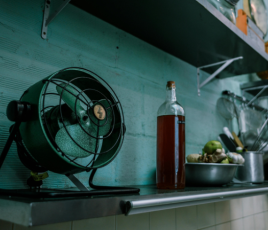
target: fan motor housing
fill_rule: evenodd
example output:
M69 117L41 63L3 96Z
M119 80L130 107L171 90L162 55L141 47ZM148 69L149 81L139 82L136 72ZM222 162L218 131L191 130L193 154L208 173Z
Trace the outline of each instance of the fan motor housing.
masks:
M112 161L118 153L122 145L124 137L124 128L125 130L123 111L119 100L114 92L108 84L101 78L92 72L84 69L73 67L75 68L68 68L57 72L31 86L22 97L21 101L31 105L31 113L30 120L21 124L20 129L20 133L24 144L31 157L43 167L53 172L63 174L74 174L91 169L103 167ZM99 153L95 153L96 155L94 162L90 167L86 165L82 165L73 160L67 155L54 143L50 133L48 133L46 125L49 121L44 122L45 101L48 94L47 90L49 85L56 81L60 81L61 80L80 89L93 101L92 108L88 111L95 115L101 121L101 110L100 106L97 107L93 105L105 97L111 104L107 109L112 109L113 113L113 118L112 127L108 134L102 137L103 144ZM61 99L59 94L59 105L54 106L62 106L60 99ZM94 107L97 108L94 112Z

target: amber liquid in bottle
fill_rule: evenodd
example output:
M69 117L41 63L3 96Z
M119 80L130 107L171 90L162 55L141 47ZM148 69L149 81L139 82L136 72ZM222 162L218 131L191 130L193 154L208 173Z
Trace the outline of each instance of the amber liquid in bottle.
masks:
M185 188L185 120L184 111L182 107L176 102L176 95L173 103L169 101L169 90L167 87L167 96L168 100L160 107L160 111L166 111L164 113L172 113L173 109L169 110L168 107L175 108L179 108L177 114L180 113L184 115L161 115L161 112L157 119L157 187L160 189L181 189Z

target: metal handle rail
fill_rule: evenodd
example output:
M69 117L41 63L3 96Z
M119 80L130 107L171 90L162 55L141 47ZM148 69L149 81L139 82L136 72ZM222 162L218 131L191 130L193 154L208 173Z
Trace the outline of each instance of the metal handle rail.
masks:
M253 107L257 110L265 112L268 112L268 110L267 110L260 106L253 104L252 105L252 101L249 105L249 102L251 102L244 97L239 96L231 92L231 91L226 90L222 92L222 95L227 95L233 97L233 98L242 102L246 104L248 105L246 106Z
M227 200L249 196L257 195L266 194L268 193L268 186L263 188L249 189L244 189L233 191L218 192L201 194L199 195L191 195L166 197L151 199L133 200L129 200L125 202L125 214L130 215L147 212L163 210L168 209L181 207L201 204L206 203L219 202L217 201Z

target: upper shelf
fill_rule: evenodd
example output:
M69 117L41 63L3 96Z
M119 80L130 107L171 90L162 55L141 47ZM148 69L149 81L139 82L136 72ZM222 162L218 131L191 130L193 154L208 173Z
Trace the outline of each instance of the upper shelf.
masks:
M175 1L173 0L160 1L150 0L146 1L138 0L109 0L95 1L71 0L72 4L109 23L173 55L197 67L214 63L228 59L243 56L243 59L235 62L218 75L222 78L268 70L268 55L265 51L260 49L255 43L205 0L188 0L184 1L180 0ZM213 73L218 67L217 66L205 70L209 73Z

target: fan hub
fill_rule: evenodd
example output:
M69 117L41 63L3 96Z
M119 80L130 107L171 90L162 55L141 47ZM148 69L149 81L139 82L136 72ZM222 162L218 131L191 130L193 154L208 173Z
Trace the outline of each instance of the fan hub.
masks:
M94 108L94 114L96 118L100 120L104 120L106 116L106 113L104 108L100 105L96 105Z

